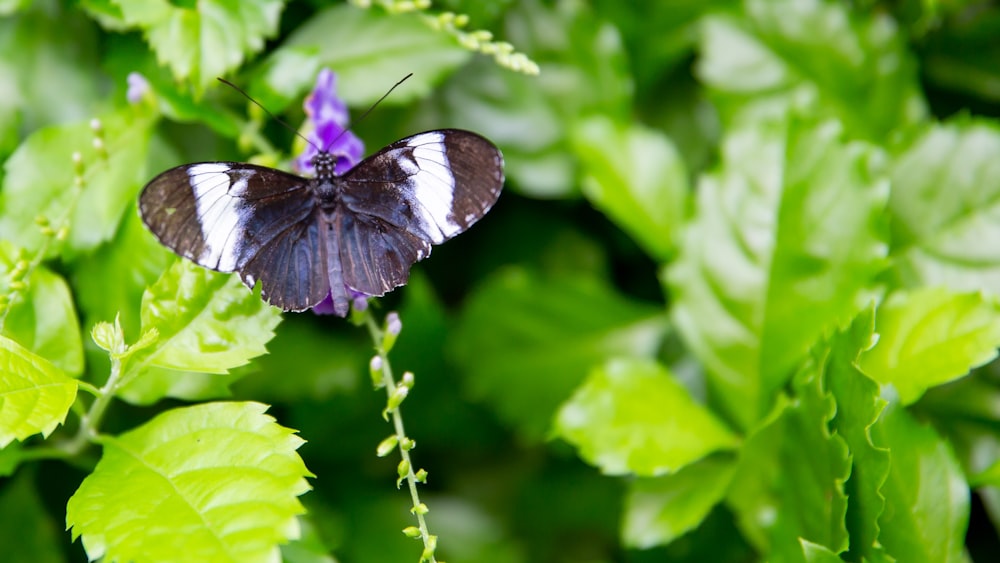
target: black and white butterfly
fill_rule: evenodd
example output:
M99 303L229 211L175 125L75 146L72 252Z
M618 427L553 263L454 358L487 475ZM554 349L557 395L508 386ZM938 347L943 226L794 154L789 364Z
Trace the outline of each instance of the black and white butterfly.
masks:
M146 185L139 198L139 208L143 221L163 245L202 266L223 272L238 272L244 284L252 289L259 280L264 300L286 311L302 311L315 306L331 294L335 313L344 317L348 312L352 292L378 296L406 283L412 265L430 254L432 245L441 243L466 230L495 204L504 183L502 154L489 140L469 131L446 129L425 132L394 142L339 176L334 174L335 157L321 150L313 161L317 177L309 179L270 168L235 162L207 162L183 165L163 172Z

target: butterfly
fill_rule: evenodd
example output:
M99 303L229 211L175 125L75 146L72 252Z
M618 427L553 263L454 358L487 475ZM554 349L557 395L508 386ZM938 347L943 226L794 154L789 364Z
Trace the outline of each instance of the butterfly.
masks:
M235 162L206 162L182 165L163 172L146 185L139 196L139 209L143 222L162 244L184 257L204 267L223 272L238 272L244 284L252 289L259 281L263 300L286 311L304 311L332 296L334 313L346 317L353 294L380 296L406 282L412 265L430 254L432 245L439 244L468 229L491 209L501 193L504 181L502 152L491 142L478 134L456 128L423 132L391 143L340 176L334 174L335 156L321 150L314 159L315 177L310 179L267 167Z

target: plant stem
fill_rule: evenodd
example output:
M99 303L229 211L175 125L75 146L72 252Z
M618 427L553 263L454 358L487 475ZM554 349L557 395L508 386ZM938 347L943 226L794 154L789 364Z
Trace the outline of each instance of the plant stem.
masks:
M403 445L407 440L402 417L399 407L389 410L399 448L400 454L408 469L405 477L408 485L421 537L426 552L430 553L428 561L436 563L433 551L432 539L427 527L423 512L419 507L423 506L420 500L417 485L417 481L409 451ZM387 399L391 399L396 392L397 387L388 357L388 353L383 346L384 336L382 330L378 327L374 318L369 309L364 312L365 323L376 346L377 352L382 361L382 378L387 394Z

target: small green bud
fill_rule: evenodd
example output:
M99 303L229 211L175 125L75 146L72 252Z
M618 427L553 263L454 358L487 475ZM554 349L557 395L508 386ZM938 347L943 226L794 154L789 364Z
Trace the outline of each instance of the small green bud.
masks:
M12 291L20 292L26 289L27 285L24 281L20 280L14 280L10 282L9 287Z
M41 227L49 225L49 220L46 216L42 215L37 215L34 221L39 227Z
M68 238L69 230L68 226L63 226L56 232L55 236L56 240L60 241L64 241Z
M410 463L405 459L400 461L397 467L397 473L400 478L405 478L409 474L410 470Z
M411 509L411 513L421 515L425 515L429 512L429 508L424 503L420 503ZM433 537L435 536L430 536Z
M375 389L379 389L385 385L383 374L383 360L381 356L376 355L371 359L369 364L371 380Z
M401 449L404 451L409 451L416 447L415 441L407 437L403 437L399 444Z
M382 440L377 447L376 453L378 457L384 457L393 451L399 443L398 439L394 434Z
M415 526L410 526L403 529L402 531L407 537L412 538L419 538L421 535L420 529Z
M390 412L394 411L398 408L408 395L409 388L404 386L398 386L389 398L387 404L386 410Z
M420 483L426 483L427 478L428 474L427 471L421 468L415 474L415 480Z
M39 227L41 232L45 237L53 236L57 233L56 232L51 226L46 225L46 226Z
M406 371L403 375L400 384L405 387L412 389L415 383L415 378L414 374L410 371Z
M493 35L491 31L485 30L476 30L471 32L470 31L470 35L480 42L487 42L493 40Z
M460 28L465 27L469 22L469 16L465 14L460 14L455 17L454 23L455 27Z

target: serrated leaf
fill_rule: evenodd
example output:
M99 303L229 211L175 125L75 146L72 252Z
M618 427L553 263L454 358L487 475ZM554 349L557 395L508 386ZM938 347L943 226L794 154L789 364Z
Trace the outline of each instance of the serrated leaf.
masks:
M239 2L229 2L222 0L201 0L195 4L176 5L166 0L113 0L121 10L121 17L129 25L141 29L161 64L169 66L177 80L191 80L198 90L203 90L218 77L241 65L247 56L255 53L264 47L264 40L277 32L280 12L284 4L283 0L243 0Z
M338 74L338 96L350 105L370 104L383 95L393 82L410 73L412 77L395 89L385 103L402 104L425 96L449 73L468 60L471 53L450 36L427 25L419 14L388 14L381 10L364 10L348 5L336 5L319 12L294 31L284 43L264 63L251 93L270 109L283 108L302 97L313 86L319 68L329 67Z
M81 537L90 559L104 558L109 561L189 560L245 562L278 560L280 544L299 536L297 516L305 511L297 497L311 489L305 479L312 476L295 451L304 441L265 413L267 406L257 403L209 403L165 412L135 430L102 440L104 451L100 462L70 499L67 506L67 527L72 527L73 539Z
M792 397L781 398L765 424L747 439L727 498L745 535L773 559L785 561L802 560L801 539L824 546L837 554L848 548L848 531L844 522L848 503L844 484L851 472L851 457L845 439L830 431L829 424L838 409L834 396L823 387L826 349L820 348L803 366L792 382Z
M1000 130L995 121L963 118L948 123L929 126L921 135L917 136L895 160L892 173L893 187L890 204L893 220L893 255L897 274L907 286L943 285L960 290L987 290L1000 295L1000 247L982 241L1000 240L1000 223L996 219L1000 211L1000 167L994 157L1000 150Z
M885 509L878 521L882 532L879 538L888 553L899 561L914 562L964 561L963 551L970 510L969 486L949 446L932 427L918 423L904 408L891 403L873 429L872 434L874 442L889 449L891 462L889 474L882 489L885 500Z
M636 123L622 126L605 117L591 117L579 124L572 137L574 147L584 171L583 192L590 202L635 239L654 259L665 261L673 254L677 242L675 238L683 219L687 216L689 183L685 165L672 143L665 135Z
M68 285L64 279L41 265L36 265L27 280L27 288L13 304L3 324L2 334L49 361L68 375L76 376L83 372L83 345L72 295ZM6 292L5 282L20 258L18 252L5 241L0 241L0 281L0 287Z
M143 296L141 315L142 333L155 328L159 334L158 342L129 359L127 370L136 374L122 391L122 396L130 401L146 404L167 396L201 399L228 395L227 386L236 376L226 375L230 369L244 365L257 356L266 353L266 344L274 335L273 330L281 320L280 311L264 303L257 292L249 292L237 277L211 271L179 258ZM217 374L208 376L194 374Z
M889 473L889 450L872 443L871 432L886 404L880 396L879 386L860 371L857 365L858 356L874 343L874 307L870 307L858 315L847 328L835 334L829 341L829 359L825 379L840 408L832 421L832 426L848 445L852 456L851 474L845 486L848 496L847 525L851 535L850 555L852 560L859 557L873 562L886 561L887 557L879 541L880 529L877 521L884 509L884 499L881 489Z
M527 270L510 268L489 279L470 296L451 341L452 355L461 368L470 390L477 396L488 401L504 419L530 438L539 439L549 430L553 415L592 368L613 357L652 357L660 345L666 322L659 307L643 304L626 298L598 279L589 276L561 274L548 278Z
M876 315L876 331L880 337L878 343L860 356L860 366L866 374L881 384L892 384L896 389L903 404L908 405L920 398L928 388L962 377L971 369L987 363L997 356L997 348L1000 344L1000 303L980 293L957 293L944 288L924 288L909 292L896 292L879 306Z
M658 476L673 473L715 451L730 449L737 445L737 438L705 408L694 401L688 392L665 368L651 361L616 359L593 371L555 415L554 433L576 447L581 457L611 476L632 473L641 476Z
M818 100L818 114L839 119L852 136L881 141L893 130L915 123L925 115L926 110L917 79L917 68L892 20L880 14L857 16L844 4L820 0L749 0L744 3L744 17L709 17L704 21L698 75L723 99L723 110L731 111L748 102L757 102L779 96L804 96Z
M683 234L679 257L667 270L667 284L674 299L673 320L689 347L706 366L710 384L727 413L743 428L750 428L769 407L775 391L786 381L796 364L826 328L847 320L868 300L872 280L883 267L886 251L883 208L888 196L888 185L878 171L880 152L865 144L843 141L840 129L835 122L814 123L807 119L793 116L777 119L748 121L729 133L722 146L722 168L700 181L696 215Z
M4 448L15 439L22 441L32 435L40 433L47 437L65 418L76 397L77 381L67 376L58 368L43 358L33 353L7 337L0 336L0 448Z
M625 511L622 527L622 541L630 548L646 549L658 545L666 545L700 525L714 506L723 499L735 469L734 460L717 457L711 457L692 464L671 475L654 478L643 478L631 482L625 501Z
M69 231L65 246L71 255L93 249L114 236L124 211L132 203L145 179L146 150L151 122L150 116L139 115L132 107L101 117L102 137L107 156L102 156L93 146L95 134L89 122L47 127L33 133L4 164L5 175L0 196L0 236L31 252L38 251L46 239L35 221L38 216L45 216L55 228L59 228L61 219L69 213ZM83 169L82 192L74 187L74 165L72 155L80 152ZM57 250L59 245L50 245L49 254Z

